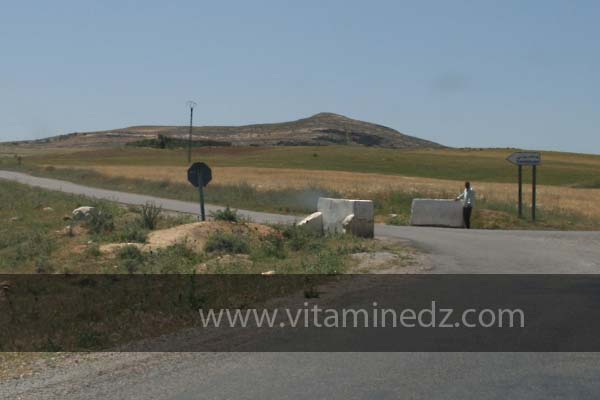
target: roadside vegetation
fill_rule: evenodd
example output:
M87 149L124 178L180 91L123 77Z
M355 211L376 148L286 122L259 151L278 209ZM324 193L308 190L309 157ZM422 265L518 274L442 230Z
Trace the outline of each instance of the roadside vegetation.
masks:
M9 365L35 362L39 357L13 351L38 351L45 352L102 350L118 345L179 330L194 325L198 308L227 304L242 308L294 292L304 293L306 299L319 296L315 287L334 274L349 272L373 272L377 269L360 270L360 255L380 253L394 256L392 264L381 264L381 268L401 268L415 263L413 251L393 242L357 238L349 235L321 236L294 225L263 225L242 219L234 209L228 208L214 215L215 221L199 222L194 217L164 212L153 204L126 207L111 203L0 180L0 273L4 274L0 283L0 300L9 299L8 303L0 301L0 351L14 353L0 353L0 361ZM90 205L76 217L72 210ZM0 369L0 377L11 372ZM224 274L231 275L231 279L222 279ZM31 279L31 275L39 275L41 279Z
M249 222L240 217L236 211L228 208L213 215L216 222L207 222L207 229L198 234L192 229L189 234L196 244L189 244L182 240L173 240L165 245L165 241L177 234L179 227L197 222L196 217L179 214L168 214L150 202L140 207L124 207L110 202L35 188L12 182L1 181L0 196L0 273L261 273L267 271L278 273L323 273L346 272L354 265L349 256L354 253L384 250L396 251L379 242L342 235L323 238L292 226L266 226ZM71 212L81 206L93 206L87 217L78 221ZM168 233L166 240L161 236L163 231Z

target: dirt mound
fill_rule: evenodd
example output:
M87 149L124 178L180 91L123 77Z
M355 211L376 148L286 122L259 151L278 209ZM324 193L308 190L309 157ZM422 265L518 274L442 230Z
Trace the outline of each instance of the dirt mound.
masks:
M143 251L154 251L172 246L178 244L183 244L192 251L199 252L203 252L207 240L210 235L217 233L233 234L245 236L251 239L259 239L269 235L274 234L276 230L268 226L255 223L236 223L221 221L205 221L181 225L167 229L152 231L147 238L146 243L142 244L138 243L115 243L100 246L99 251L106 254L114 254L124 247L131 246L137 247Z

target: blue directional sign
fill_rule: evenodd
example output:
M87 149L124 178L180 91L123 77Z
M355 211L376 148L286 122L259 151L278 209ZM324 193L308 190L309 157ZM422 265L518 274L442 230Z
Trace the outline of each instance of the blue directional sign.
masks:
M537 152L517 152L510 155L506 160L516 165L528 166L541 165L541 154Z

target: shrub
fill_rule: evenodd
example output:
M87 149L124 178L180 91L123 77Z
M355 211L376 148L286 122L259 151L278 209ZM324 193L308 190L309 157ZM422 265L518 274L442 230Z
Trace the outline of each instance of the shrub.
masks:
M123 228L123 230L116 235L116 239L121 242L125 242L144 243L146 240L147 235L147 231L142 227L139 224L134 223L128 224Z
M228 206L224 209L215 211L210 213L210 215L214 220L219 221L235 222L239 222L243 219L238 214L237 210L233 210Z
M154 203L148 202L141 207L141 216L142 226L150 230L155 229L158 220L162 211L162 207L158 206Z
M36 260L35 265L35 269L36 273L43 274L51 273L54 272L54 267L49 261L47 257L43 256L41 256Z
M291 249L295 251L299 251L305 249L316 249L321 247L323 243L322 237L310 231L305 227L293 225L287 225L282 228L283 235Z
M205 251L209 253L212 252L218 252L234 254L248 254L250 249L248 241L245 237L230 233L217 232L210 235L207 240L205 247Z
M96 243L92 243L85 251L85 255L89 257L97 258L98 257L103 253L100 252L99 245Z
M285 243L283 236L279 234L274 233L265 237L262 243L261 250L265 256L277 258L282 259L286 258Z
M194 267L201 261L201 257L188 248L184 243L178 243L163 249L159 250L156 252L149 258L147 268L153 272L164 274L169 273L190 273L194 271Z
M133 273L137 271L139 267L143 265L144 261L144 256L137 246L125 246L118 251L117 256L122 260L122 265L129 273Z
M87 221L87 226L90 231L95 234L100 234L112 231L114 228L113 216L111 212L106 209L100 208L94 208L89 212L89 217Z

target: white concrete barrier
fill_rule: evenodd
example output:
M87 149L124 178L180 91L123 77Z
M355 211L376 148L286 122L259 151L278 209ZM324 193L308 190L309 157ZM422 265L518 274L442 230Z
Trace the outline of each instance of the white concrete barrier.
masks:
M462 202L450 200L428 199L414 199L412 203L410 224L416 226L436 226L462 228L464 227L462 212Z
M374 213L373 202L368 200L333 199L331 198L319 198L317 207L318 211L322 213L323 223L323 228L325 233L346 233L346 229L349 229L351 233L357 236L370 238L374 236ZM346 226L344 226L344 222L351 213L355 216L350 221L346 221Z

